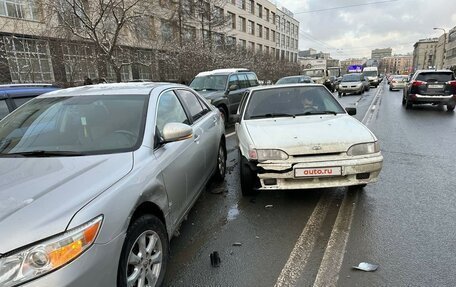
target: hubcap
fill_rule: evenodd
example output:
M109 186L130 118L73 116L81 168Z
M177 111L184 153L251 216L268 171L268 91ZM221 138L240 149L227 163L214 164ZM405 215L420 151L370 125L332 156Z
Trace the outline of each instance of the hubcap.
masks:
M218 168L221 176L223 176L225 172L225 155L224 150L222 145L221 144L219 148L218 159Z
M163 255L162 244L159 236L156 232L149 230L142 233L135 241L129 253L126 272L127 284L128 287L151 287L156 286L160 273L162 265L162 253Z

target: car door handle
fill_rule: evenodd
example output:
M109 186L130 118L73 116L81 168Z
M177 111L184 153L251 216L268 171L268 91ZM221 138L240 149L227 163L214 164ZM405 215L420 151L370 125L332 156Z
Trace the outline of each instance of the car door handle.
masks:
M200 141L199 140L201 136L202 135L195 135L194 142Z

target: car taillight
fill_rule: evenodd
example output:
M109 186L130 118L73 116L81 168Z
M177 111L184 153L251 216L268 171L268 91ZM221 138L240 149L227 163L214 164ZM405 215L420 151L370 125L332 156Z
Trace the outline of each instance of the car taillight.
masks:
M412 80L412 85L413 87L417 87L422 85L426 85L426 82L417 80L413 81Z
M453 87L456 87L456 80L451 81L447 82L447 84Z

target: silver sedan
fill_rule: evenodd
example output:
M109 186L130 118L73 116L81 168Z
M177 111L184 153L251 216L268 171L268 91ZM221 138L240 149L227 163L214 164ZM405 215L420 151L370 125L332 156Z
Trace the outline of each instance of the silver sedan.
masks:
M168 261L169 240L211 178L223 180L226 167L224 124L219 112L191 89L182 85L150 83L132 83L88 86L49 93L33 99L0 121L0 234L5 235L0 237L0 287L20 286L30 287L55 286L161 286Z
M366 126L351 116L357 112L355 108L344 109L324 86L320 85L304 84L254 88L244 97L239 110L239 122L235 125L239 143L241 184L243 195L249 195L257 191L276 189L301 189L349 186L364 186L369 183L376 182L382 167L383 158L380 151L377 138Z

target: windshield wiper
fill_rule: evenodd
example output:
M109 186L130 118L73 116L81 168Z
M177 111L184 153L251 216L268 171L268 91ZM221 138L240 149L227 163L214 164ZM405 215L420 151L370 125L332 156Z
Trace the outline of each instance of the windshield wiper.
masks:
M297 116L306 115L315 115L330 114L337 115L337 112L328 110L326 111L309 111L304 113L298 114L297 115Z
M45 157L64 156L82 156L87 154L82 152L68 151L52 151L40 150L36 150L34 151L30 151L11 153L1 153L0 156L7 156L34 157Z
M250 119L261 118L266 118L283 117L291 117L295 118L297 116L293 114L281 113L266 113L268 114L257 115L251 116Z

